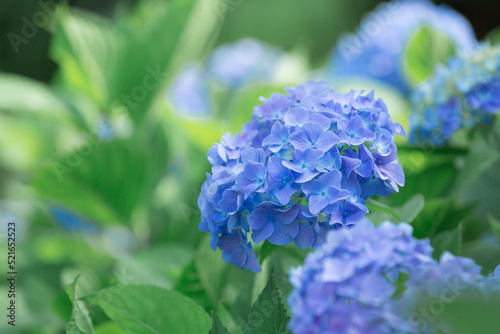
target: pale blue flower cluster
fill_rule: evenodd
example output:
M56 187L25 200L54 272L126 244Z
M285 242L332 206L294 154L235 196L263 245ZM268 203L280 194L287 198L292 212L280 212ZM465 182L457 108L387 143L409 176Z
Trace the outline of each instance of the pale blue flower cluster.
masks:
M394 87L403 93L408 94L411 90L411 84L405 75L404 66L404 59L405 47L413 34L423 27L429 27L449 38L457 50L466 51L472 51L476 43L474 32L469 22L460 14L445 5L438 6L427 0L402 0L381 4L371 13L364 18L356 32L342 38L337 44L332 54L328 72L333 78L346 76L350 78L354 76L367 77L382 81Z
M214 250L218 247L222 250L224 259L238 267L258 271L260 267L251 244L246 238L249 232L254 243L260 243L265 240L276 245L285 245L293 242L302 249L311 247L316 248L323 243L328 230L361 222L368 211L364 201L372 195L387 196L404 185L404 173L398 162L394 134L405 135L402 126L393 122L383 101L375 98L373 91L364 96L362 91L352 91L347 94L338 94L325 82L309 82L304 85L286 89L287 95L275 93L268 99L262 98L263 104L255 107L252 120L243 126L242 133L232 136L228 132L208 151L208 159L213 168L202 188L198 203L201 213L200 230L211 234L211 245Z
M473 54L451 57L446 66L438 65L433 76L423 82L413 94L412 99L413 109L410 118L410 142L439 146L447 143L456 130L471 127L481 122L490 123L493 115L500 111L500 46L491 46L487 44L481 44Z
M500 290L500 266L496 269L495 276L486 278L480 274L481 268L470 259L453 256L449 253L444 253L439 262L432 259L432 249L428 239L418 240L412 236L412 227L404 223L398 225L386 222L377 227L366 221L353 227L330 232L325 243L315 252L308 255L303 266L293 269L289 275L294 288L288 300L293 316L288 326L294 334L339 333L433 333L440 324L426 323L424 329L419 318L422 308L429 299L442 297L443 291L454 294L456 289L460 293L469 288L486 295ZM447 328L439 328L445 332ZM444 288L455 290L449 291Z
M249 84L270 79L279 59L284 53L277 49L272 48L261 42L253 39L244 39L231 44L223 45L215 49L205 64L193 63L186 65L178 74L168 93L168 97L173 106L179 113L193 117L207 116L213 110L214 89L233 92Z

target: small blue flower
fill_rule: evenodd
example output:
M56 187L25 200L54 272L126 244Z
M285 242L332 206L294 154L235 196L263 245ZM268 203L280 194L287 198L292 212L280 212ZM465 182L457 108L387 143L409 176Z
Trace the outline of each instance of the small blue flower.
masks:
M297 151L298 150L317 149L323 152L323 153L329 150L334 145L339 142L339 137L331 131L325 131L320 125L310 122L303 125L301 129L297 131L292 133L289 137L289 141Z
M386 221L376 228L372 223L362 222L351 228L344 228L330 231L325 242L314 252L307 256L303 265L290 271L290 280L294 288L287 300L293 316L287 327L295 334L315 333L434 333L439 330L444 333L450 333L448 327L439 328L439 322L426 322L427 328L421 328L416 315L422 314L422 308L434 299L443 299L443 292L450 291L450 286L460 292L466 289L486 298L500 291L499 269L495 270L495 276L484 277L480 274L481 268L470 259L454 256L446 252L441 257L439 262L432 259L432 249L429 240L419 240L412 236L413 228L404 222L398 225ZM402 283L398 280L403 273L407 278L407 282ZM395 295L398 286L403 288L399 296ZM304 229L310 239L310 229Z
M275 153L281 150L288 142L288 137L290 133L290 129L284 126L279 122L275 122L271 129L271 134L265 138L262 144L264 147L268 147L271 152Z
M303 192L306 194L306 199L309 203L309 209L312 214L317 214L327 206L347 198L350 193L346 190L341 188L340 182L341 182L342 175L337 169L322 175L317 179L306 182L302 187Z
M291 242L298 232L298 224L295 220L298 214L299 208L294 205L284 208L277 204L270 202L265 202L258 205L254 210L248 219L248 223L253 229L252 236L253 242L260 243L266 239L277 245L285 245Z
M500 109L500 46L491 46L487 44L479 44L472 55L462 55L450 58L446 66L438 66L433 76L424 81L413 94L412 99L413 109L410 118L410 125L411 129L409 139L411 143L423 143L438 146L448 143L454 133L461 128L470 128L480 122L491 123L491 116L498 113Z
M221 249L223 258L228 264L232 262L237 268L248 269L255 272L260 272L261 268L251 244L247 242L246 235L239 230L237 230L232 234L224 234L219 237L218 245Z
M255 163L250 161L245 164L243 172L240 173L237 178L237 184L243 188L245 197L246 199L252 192L263 192L266 178L266 169L264 165L260 163Z
M342 131L339 133L340 141L349 145L359 145L367 141L372 141L376 139L375 134L371 131L365 128L362 121L361 117L358 115L354 115L348 122L346 121L341 125Z

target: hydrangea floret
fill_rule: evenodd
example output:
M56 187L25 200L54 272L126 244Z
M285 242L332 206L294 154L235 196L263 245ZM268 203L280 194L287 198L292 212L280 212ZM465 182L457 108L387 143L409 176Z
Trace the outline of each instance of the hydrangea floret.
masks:
M261 98L263 104L255 107L252 120L243 126L242 132L234 135L227 133L208 151L208 159L212 166L212 173L208 174L198 200L201 216L200 230L211 234L211 248L221 248L225 260L241 268L260 271L260 266L249 238L255 243L266 241L276 245L285 245L293 242L302 249L316 248L324 242L328 230L361 222L368 210L364 201L372 195L387 196L404 185L404 173L398 162L394 134L405 136L401 124L392 122L385 103L371 92L365 95L362 91L351 91L346 94L335 93L327 82L308 82L293 88L286 88L286 94L275 93L269 98Z
M481 122L490 123L493 115L498 113L500 109L500 46L492 46L488 44L481 44L473 54L456 56L449 59L446 66L438 65L433 75L421 84L413 94L412 99L413 110L410 119L410 142L438 146L446 144L458 129L472 127Z
M421 312L432 298L441 298L442 294L451 284L462 292L467 289L486 295L495 291L500 292L500 266L496 269L495 276L485 277L480 274L481 268L470 259L454 256L446 251L438 262L432 258L432 249L428 239L418 240L412 236L412 227L404 223L398 225L387 222L383 223L377 228L369 222L364 222L352 227L329 232L325 243L316 251L308 255L303 265L290 271L290 279L294 288L288 300L293 315L288 327L295 334L336 333L434 333L438 327L443 332L448 333L446 326L439 322L429 323Z

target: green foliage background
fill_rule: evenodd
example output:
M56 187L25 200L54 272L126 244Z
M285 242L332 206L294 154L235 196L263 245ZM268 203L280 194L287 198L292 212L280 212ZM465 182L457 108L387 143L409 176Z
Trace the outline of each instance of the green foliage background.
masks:
M363 15L376 1L362 1L357 7L346 1L297 2L285 7L284 0L268 2L263 13L261 1L191 0L148 0L105 7L106 17L64 5L50 13L50 24L40 29L38 36L19 45L21 60L27 50L42 50L34 77L40 81L13 73L0 72L0 216L4 220L14 217L17 224L17 333L248 333L284 333L290 314L285 301L291 288L286 275L290 267L300 265L308 252L293 246L279 247L256 245L263 262L263 272L256 274L225 265L220 253L211 251L207 234L198 232L199 213L195 202L209 165L205 158L207 149L226 131L237 132L248 119L259 96L282 90L284 84L263 83L238 91L224 111L206 120L189 119L172 111L166 100L166 90L181 67L189 61L202 59L218 44L244 37L247 31L268 43L282 46L312 69L324 66L327 54L341 32L354 29ZM402 140L397 150L408 181L399 194L370 201L370 219L377 223L387 220L412 223L418 238L430 237L437 256L445 250L474 258L488 275L500 261L500 177L500 149L494 135L500 131L498 121L491 127L457 135L456 146L443 149L409 147ZM431 31L423 30L410 41L406 62L409 74L416 83L432 72L432 68L453 52ZM73 230L57 224L48 211L52 206L62 207L88 222L93 229ZM383 95L397 119L405 123L409 104L396 92L386 88ZM118 129L116 140L99 140L94 133L103 116ZM157 81L142 100L129 103L122 97L143 86L146 75ZM7 305L6 280L1 281L0 305ZM458 314L473 303L461 303L449 310ZM445 46L431 58L422 56L437 45ZM1 321L0 333L8 333L13 329ZM49 40L49 50L32 46ZM13 50L2 53L9 64ZM0 249L6 249L6 239L1 238ZM300 84L291 77L287 85Z

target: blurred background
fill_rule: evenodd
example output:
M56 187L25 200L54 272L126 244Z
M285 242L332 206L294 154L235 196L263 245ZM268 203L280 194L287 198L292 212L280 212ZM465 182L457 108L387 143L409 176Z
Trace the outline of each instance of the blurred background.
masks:
M313 0L183 0L111 0L98 1L4 0L0 5L0 213L3 250L8 221L16 222L18 289L18 324L15 329L20 333L62 333L71 313L71 303L64 289L81 272L80 287L82 295L115 284L149 284L177 290L194 299L207 310L216 310L234 318L249 311L243 307L226 310L245 297L237 292L249 286L252 299L267 280L225 265L219 253L210 251L205 233L198 232L199 215L196 199L209 167L205 151L227 131L237 132L250 117L260 98L312 79L327 79L341 91L372 88L387 102L392 117L406 126L410 108L409 91L433 72L425 60L433 57L442 62L451 54L473 47L477 40L494 39L500 8L499 1L434 1L453 8L431 18L425 11L400 13L383 10L381 16L368 16L383 1L369 0ZM451 182L465 153L459 148L429 154L406 147L402 139L401 161L408 179L407 186L386 204L401 206L417 192L430 199L427 218L440 211L440 221L475 221L465 231L463 252L482 264L486 273L500 262L500 245L487 228L487 215L500 219L497 193L479 198L462 188L460 195L449 197ZM404 53L413 43L425 43L427 50L439 50L416 60L422 69L418 74L403 67L409 62ZM278 260L284 271L301 263L305 252L286 246ZM97 333L120 333L119 329L100 310L92 310ZM393 50L374 59L364 59L359 50L366 47ZM379 45L370 45L381 34L376 25L389 24L391 36ZM363 35L356 43L341 44L352 32ZM455 227L444 224L432 233L448 232ZM7 303L3 279L0 305ZM5 321L0 322L0 333L10 333ZM408 28L400 29L401 21L413 22ZM363 19L369 24L375 22L374 31L361 23ZM422 28L429 26L432 31L428 36ZM2 263L6 263L6 251L2 251ZM343 64L350 52L354 58Z

